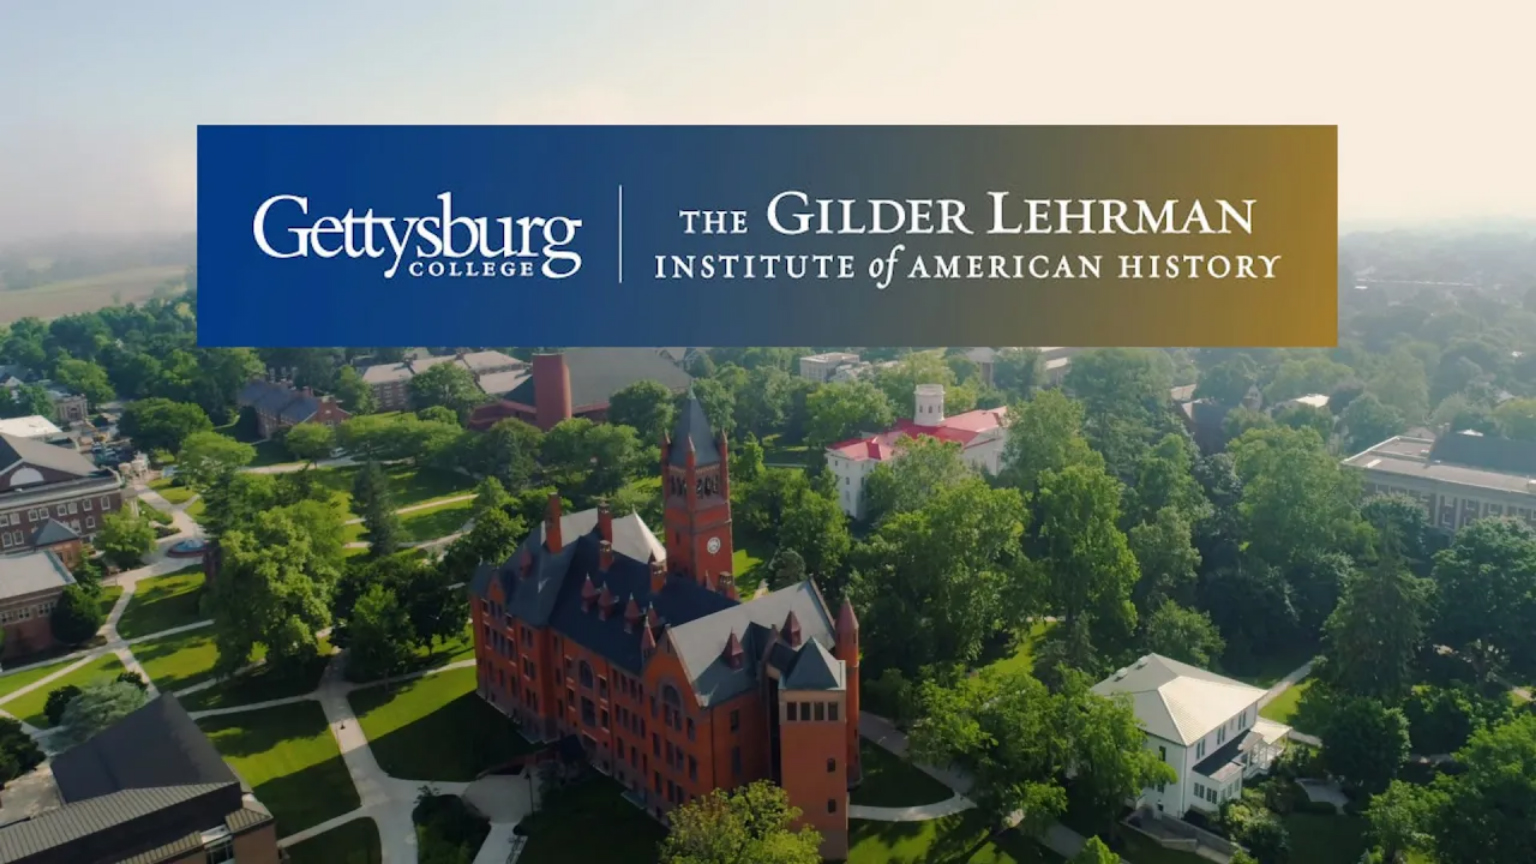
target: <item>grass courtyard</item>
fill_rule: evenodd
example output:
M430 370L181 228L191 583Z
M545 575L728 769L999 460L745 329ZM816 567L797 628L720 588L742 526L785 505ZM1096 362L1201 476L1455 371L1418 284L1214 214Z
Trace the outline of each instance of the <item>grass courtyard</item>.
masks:
M118 625L118 632L125 639L134 639L203 620L200 605L205 579L199 563L167 575L139 581Z
M1313 731L1311 720L1303 704L1303 698L1313 683L1309 680L1303 680L1282 692L1260 710L1260 715L1264 718L1291 726L1299 732L1306 733Z
M646 814L622 798L622 789L612 780L595 776L542 803L541 809L524 820L529 840L517 864L654 864L658 857L657 846L664 837L664 829Z
M162 477L151 482L147 485L172 505L180 505L192 499L197 493L188 487L176 485L175 478L166 478Z
M864 778L859 787L851 793L850 803L854 805L886 807L903 807L934 803L952 798L955 793L942 783L876 744L863 739L860 752Z
M850 845L849 864L1058 864L1064 860L1032 839L1010 831L991 837L989 826L977 811L972 810L953 816L922 822L878 822L855 820L850 822Z
M200 720L199 724L228 763L251 786L257 798L271 810L277 821L280 836L296 833L356 809L361 803L319 703L304 702Z
M424 542L459 532L472 515L474 507L474 500L439 504L398 515L401 531L401 541L408 543Z
M159 690L173 693L212 678L217 656L217 649L211 628L205 627L164 637L143 641L132 646L133 654Z
M396 509L472 492L476 483L472 478L453 472L402 464L385 466L390 496ZM314 473L319 484L337 493L337 499L350 509L352 488L359 466L323 469Z
M479 773L533 749L509 720L475 694L475 668L463 668L425 676L397 685L377 685L353 691L348 697L383 771L397 778L427 781L462 782L474 780Z
M89 662L77 669L45 685L8 700L0 700L0 708L28 724L40 729L50 728L51 724L43 712L48 696L52 691L70 685L80 687L111 680L126 670L115 654L106 654ZM36 681L76 661L68 661L60 664L55 664L42 674L38 674L32 681Z
M382 864L382 849L379 829L375 820L369 817L362 817L338 826L302 842L286 848L289 864Z
M320 643L320 655L299 669L281 669L263 664L223 680L212 686L188 695L180 700L188 711L197 711L232 707L309 694L319 687L321 677L335 649L323 638Z

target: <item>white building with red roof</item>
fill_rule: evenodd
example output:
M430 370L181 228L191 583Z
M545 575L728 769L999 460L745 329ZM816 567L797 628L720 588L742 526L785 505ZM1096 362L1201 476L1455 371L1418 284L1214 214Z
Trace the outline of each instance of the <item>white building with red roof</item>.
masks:
M974 468L991 473L999 472L1006 439L1006 408L980 409L949 417L944 414L944 389L943 385L926 384L916 386L914 417L900 420L891 430L838 443L827 448L827 464L837 483L840 507L852 518L861 519L867 514L864 493L865 481L878 465L898 457L903 439L926 437L960 444L964 461Z

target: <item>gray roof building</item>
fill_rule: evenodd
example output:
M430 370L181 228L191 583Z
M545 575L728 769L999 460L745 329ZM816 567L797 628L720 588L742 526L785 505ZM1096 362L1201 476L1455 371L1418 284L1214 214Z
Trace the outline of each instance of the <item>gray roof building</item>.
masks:
M46 549L19 554L0 556L0 600L8 600L60 589L75 583L75 579L56 554Z

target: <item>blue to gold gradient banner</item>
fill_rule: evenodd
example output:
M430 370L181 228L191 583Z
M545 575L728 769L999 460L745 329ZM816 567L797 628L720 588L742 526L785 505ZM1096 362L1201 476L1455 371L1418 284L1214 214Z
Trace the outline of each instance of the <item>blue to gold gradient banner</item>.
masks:
M924 345L1321 346L1337 341L1337 129L1331 126L1163 127L296 127L204 126L198 132L199 341L214 346L556 345L561 346Z

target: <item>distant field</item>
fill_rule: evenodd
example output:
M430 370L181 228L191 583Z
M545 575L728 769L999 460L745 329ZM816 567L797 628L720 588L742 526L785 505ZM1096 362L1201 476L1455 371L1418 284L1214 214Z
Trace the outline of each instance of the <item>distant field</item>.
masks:
M86 278L50 283L19 291L0 291L0 324L28 317L47 319L101 309L115 304L139 302L149 298L168 280L181 278L185 272L185 266L169 265L128 269Z

